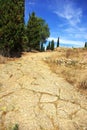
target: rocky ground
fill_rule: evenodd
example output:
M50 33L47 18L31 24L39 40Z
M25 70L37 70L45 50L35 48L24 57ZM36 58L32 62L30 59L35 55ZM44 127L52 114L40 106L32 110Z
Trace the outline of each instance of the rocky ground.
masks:
M51 56L55 54L55 52L46 52L44 53L30 53L23 56L17 60L8 62L5 64L1 64L0 67L0 130L10 130L16 124L18 124L19 128L19 130L87 130L87 99L86 95L83 95L79 92L71 85L62 78L60 77L56 74L51 71L50 68L44 61Z

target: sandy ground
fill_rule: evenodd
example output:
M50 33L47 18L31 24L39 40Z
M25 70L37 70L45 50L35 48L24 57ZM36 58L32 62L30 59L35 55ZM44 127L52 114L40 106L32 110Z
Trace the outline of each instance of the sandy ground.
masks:
M41 53L29 53L14 61L7 62L6 64L1 64L0 67L0 130L9 130L16 124L20 125L19 126L19 130L87 130L87 100L86 96L81 94L80 92L76 91L76 89L62 78L57 76L56 74L51 71L49 67L44 61L52 55L52 56L56 53L54 52L45 52Z

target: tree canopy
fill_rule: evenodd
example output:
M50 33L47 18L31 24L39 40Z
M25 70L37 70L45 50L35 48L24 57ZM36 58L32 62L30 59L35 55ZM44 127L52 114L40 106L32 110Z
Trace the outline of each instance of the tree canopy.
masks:
M36 16L34 12L29 15L29 20L27 25L25 25L24 20L24 0L0 0L0 33L0 54L4 55L5 56L10 56L8 57L14 56L19 53L19 54L25 49L26 51L28 47L29 48L40 49L40 45L41 43L43 44L46 40L46 38L48 38L50 34L48 24L43 19Z
M29 15L29 19L27 27L27 34L28 40L28 44L30 48L39 49L40 47L40 43L44 43L46 40L46 38L48 38L50 34L48 24L45 23L45 19L44 21L43 19L36 16L34 12L33 13Z
M5 56L10 56L12 51L20 51L22 48L22 40L24 33L24 1L22 0L0 0L0 15L1 13L0 18L0 47Z

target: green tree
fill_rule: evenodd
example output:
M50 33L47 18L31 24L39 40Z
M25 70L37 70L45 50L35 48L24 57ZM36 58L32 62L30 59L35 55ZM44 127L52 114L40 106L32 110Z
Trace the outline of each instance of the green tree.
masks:
M51 43L51 49L53 52L54 48L54 40L52 40Z
M59 36L57 42L57 47L59 47Z
M0 15L1 13L0 18L0 50L2 50L3 55L8 56L12 56L10 55L14 53L12 52L18 52L22 50L22 45L24 33L24 1L22 0L0 0Z
M23 47L23 51L26 51L24 52L29 51L28 43L27 30L27 26L25 24L24 29L23 42L22 49Z
M37 48L39 44L38 44L40 41L39 26L39 25L37 17L36 18L34 11L30 16L29 14L29 19L27 27L27 32L28 42L28 46L30 47L30 51L32 48Z
M38 22L40 26L40 31L39 29L40 33L40 42L45 43L46 42L46 38L48 38L50 34L48 24L45 22L46 21L41 18L38 18Z
M85 42L85 46L83 47L87 48L87 42Z
M28 43L28 47L29 45L31 51L32 47L34 49L40 49L40 43L41 43L45 42L46 38L50 36L48 35L50 35L48 26L43 19L36 16L34 12L33 13L29 15L29 19L27 27L27 31Z
M41 52L45 51L44 50L44 47L42 42L41 44Z
M50 50L51 48L51 44L49 40L49 43L47 47L47 50Z

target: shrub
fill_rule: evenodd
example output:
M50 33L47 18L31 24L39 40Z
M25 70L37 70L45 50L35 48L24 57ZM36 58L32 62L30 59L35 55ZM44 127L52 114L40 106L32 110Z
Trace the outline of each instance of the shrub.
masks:
M17 124L15 124L12 130L19 130L19 125Z

